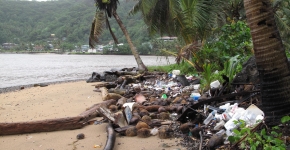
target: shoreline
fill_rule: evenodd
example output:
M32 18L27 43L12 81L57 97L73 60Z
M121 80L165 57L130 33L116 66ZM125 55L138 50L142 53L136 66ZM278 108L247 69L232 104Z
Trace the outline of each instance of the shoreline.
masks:
M0 94L0 113L1 123L10 122L23 122L41 120L68 117L75 116L85 111L89 107L95 104L102 102L102 98L101 93L92 91L96 88L93 85L97 83L87 83L83 80L78 82L70 82L50 85L45 87L39 87L26 88L22 90ZM106 143L107 138L106 127L107 123L104 123L96 125L88 125L80 129L33 133L0 136L0 149L19 150L19 149L24 150L40 149L49 150L60 150L64 149L71 150L90 150L103 149ZM152 136L147 138L120 136L122 135L117 134L114 149L115 150L177 150L175 149L184 150L187 148L178 145L179 139L174 138L168 139L161 139L157 136ZM85 134L85 138L77 141L76 136L81 133ZM102 117L96 117L98 121L102 120Z
M85 81L88 79L75 79L73 80L57 81L47 82L43 82L31 84L20 85L12 86L1 88L0 89L0 94L5 93L19 91L24 89L20 89L23 88L25 89L35 87L34 85L37 84L52 85L64 83L76 82L81 81Z

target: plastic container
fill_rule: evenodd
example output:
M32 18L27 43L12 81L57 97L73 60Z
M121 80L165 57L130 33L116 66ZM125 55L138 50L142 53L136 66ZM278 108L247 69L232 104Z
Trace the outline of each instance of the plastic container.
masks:
M220 130L225 124L226 123L222 120L219 122L218 122L214 128L214 130Z
M223 129L221 130L220 131L215 134L217 135L223 135L227 132Z
M203 123L206 125L209 124L209 123L214 117L212 113L210 113L206 119L205 119Z
M238 126L233 122L238 120L235 119L231 119L225 123L224 126L228 131L232 131L234 129L238 127Z
M201 95L199 94L201 93L191 93L190 97L195 101L197 101Z
M196 84L193 86L194 90L198 90L200 88L200 84Z

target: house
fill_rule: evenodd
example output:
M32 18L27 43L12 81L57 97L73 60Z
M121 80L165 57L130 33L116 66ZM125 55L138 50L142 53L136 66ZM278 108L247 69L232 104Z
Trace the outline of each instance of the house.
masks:
M99 52L103 52L103 50L104 46L102 45L97 45L96 51L97 50Z
M89 45L82 45L81 47L81 51L84 52L88 52L89 48Z
M174 37L165 36L158 38L159 40L168 41L172 41L177 40L177 37Z
M88 49L88 53L96 53L98 51L95 49Z
M3 49L8 50L15 48L17 45L18 44L12 43L3 43L2 46Z

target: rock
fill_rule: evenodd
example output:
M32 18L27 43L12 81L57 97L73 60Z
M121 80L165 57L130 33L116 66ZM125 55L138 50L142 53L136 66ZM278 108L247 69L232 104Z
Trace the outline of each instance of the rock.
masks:
M78 134L76 138L78 139L78 140L86 138L84 137L86 136L82 133L81 133L79 134Z
M101 76L99 73L93 72L91 77L85 82L89 83L96 82L102 81L100 80Z

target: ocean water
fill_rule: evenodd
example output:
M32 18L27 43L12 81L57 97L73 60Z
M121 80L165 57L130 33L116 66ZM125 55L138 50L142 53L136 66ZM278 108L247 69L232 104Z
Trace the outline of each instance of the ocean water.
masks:
M39 83L53 82L75 80L87 79L91 76L92 72L100 72L107 71L113 68L120 69L124 68L137 67L137 63L132 55L70 55L48 54L0 54L0 88L4 88L16 86L27 85ZM170 56L167 60L165 57L157 56L140 56L146 66L153 66L170 64L174 63L174 58Z

